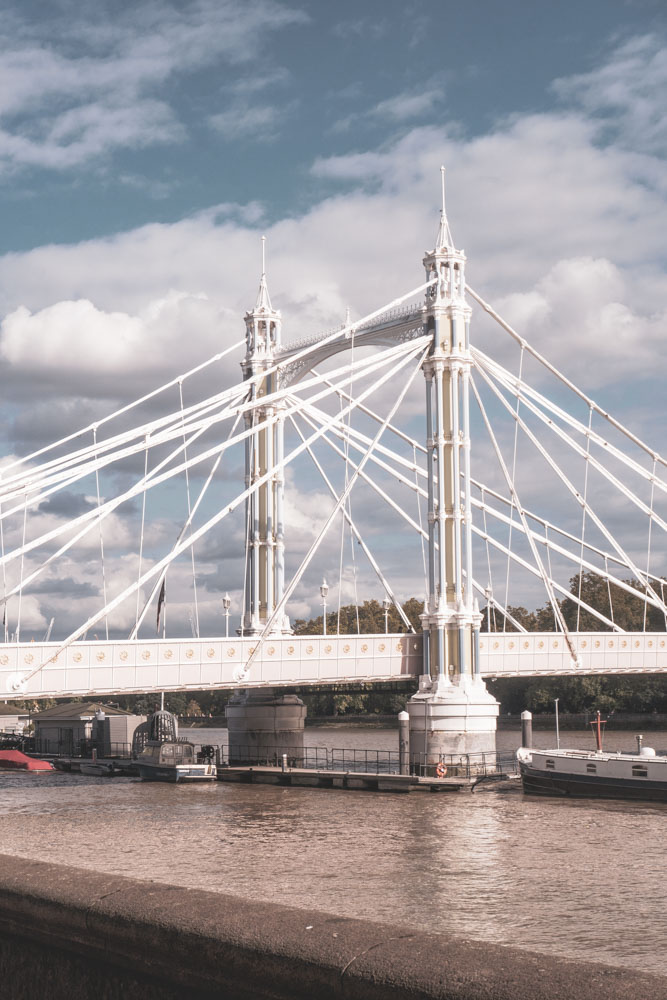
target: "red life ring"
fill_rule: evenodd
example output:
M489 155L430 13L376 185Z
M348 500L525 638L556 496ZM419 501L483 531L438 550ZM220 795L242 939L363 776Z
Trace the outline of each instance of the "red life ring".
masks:
M444 778L447 773L447 767L443 762L439 762L436 768L436 774L438 778Z

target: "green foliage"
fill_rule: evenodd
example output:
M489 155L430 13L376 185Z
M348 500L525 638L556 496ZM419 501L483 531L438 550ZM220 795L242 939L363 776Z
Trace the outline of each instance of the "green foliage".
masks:
M645 602L642 598L628 592L616 584L610 583L593 573L586 572L581 575L581 586L578 574L570 579L570 593L587 605L606 617L624 631L666 631L665 617L660 610ZM612 626L606 624L572 598L566 596L558 604L568 629L574 631L612 631ZM553 631L557 629L554 611L549 603L531 612L524 607L508 606L507 613L528 631ZM504 623L504 617L498 609L484 608L482 628L489 631L517 631L509 617ZM622 581L641 593L645 590L637 580L630 579ZM653 585L659 597L664 598L663 583Z
M186 693L172 692L165 696L165 709L170 712L176 715L181 715L186 714L186 711L188 699Z
M385 613L380 602L374 599L365 601L359 606L351 605L341 606L339 622L338 610L327 613L327 633L332 635L337 634L376 634L385 632ZM421 632L421 624L419 616L423 611L423 602L415 598L410 598L401 606L416 632ZM294 631L296 635L315 634L322 634L323 615L309 620L297 619L294 624ZM409 630L393 605L388 614L388 627L390 633L404 633Z

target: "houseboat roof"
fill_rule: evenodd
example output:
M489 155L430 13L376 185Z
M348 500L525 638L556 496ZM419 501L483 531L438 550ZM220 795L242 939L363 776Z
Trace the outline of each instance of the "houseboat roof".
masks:
M131 716L135 714L117 707L95 702L74 702L55 706L33 715L33 721L38 722L52 720L70 721L87 719L95 716L98 711L104 712L108 716Z

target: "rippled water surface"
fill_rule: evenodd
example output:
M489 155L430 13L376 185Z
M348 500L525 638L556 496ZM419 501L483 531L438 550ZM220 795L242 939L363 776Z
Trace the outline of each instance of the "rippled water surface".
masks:
M0 852L87 868L396 923L667 974L664 839L667 805L525 798L516 784L461 793L399 795L316 789L296 789L226 784L175 786L126 778L103 779L57 774L0 775ZM312 728L306 731L309 746L396 748L397 732L388 729ZM632 749L635 741L630 733L609 735L606 745ZM192 734L193 742L223 742L223 733L203 729ZM590 734L563 734L562 745L590 745ZM499 733L499 749L518 746L518 733ZM667 732L646 736L645 743L667 748ZM536 745L554 745L552 736L537 732Z

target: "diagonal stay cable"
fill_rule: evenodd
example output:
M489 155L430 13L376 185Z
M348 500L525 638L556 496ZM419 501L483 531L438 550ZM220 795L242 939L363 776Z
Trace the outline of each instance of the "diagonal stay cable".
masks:
M410 631L414 633L414 628L397 599L389 583L384 576L378 564L345 506L343 506L342 511L344 518L349 525L352 532L362 548L387 595L392 601L403 621ZM334 499L339 500L336 491L310 446L307 451ZM305 440L304 434L292 415L291 422L301 439Z
M466 290L477 303L518 343L551 373L589 406L593 408L595 412L622 434L662 465L667 467L667 461L657 453L589 397L514 330L482 297L466 284Z
M60 643L57 649L20 680L19 687L25 686L31 678L43 669L47 662L51 662L82 635L104 615L109 614L140 587L159 573L166 566L213 527L230 514L253 492L261 488L276 472L275 466L268 470L251 485L245 489L234 499L178 544L170 554L161 559L116 597L105 607L98 611ZM384 360L394 360L396 353L400 355L399 361L360 395L360 402L383 385L420 352L426 340L430 343L430 337L423 337L384 354ZM306 449L302 443L285 457L286 465ZM319 438L327 427L312 434L309 443Z
M580 505L584 503L582 496L576 489L569 479L530 429L520 417L515 416L504 397L493 381L481 366L475 363L477 370L501 403L510 413L514 419L518 420L523 431L541 455L569 492ZM658 601L660 600L646 578L620 544L607 528L589 504L587 506L589 517L634 574L639 581L643 583L654 598Z
M242 347L245 342L245 337L223 351L215 355L193 368L140 398L124 406L111 414L68 435L40 449L9 464L6 468L13 468L23 463L29 462L55 448L65 444L92 431L94 427L98 428L174 386L180 380L184 380L201 371Z
M525 407L575 452L587 462L640 510L654 519L663 530L667 532L667 523L656 514L651 512L650 508L628 487L591 454L589 448L584 449L576 441L541 410L539 406L522 395ZM480 351L480 368L487 372L489 376L497 381L512 395L515 391L496 370L497 366L488 366ZM667 491L667 484L660 480L647 470L642 470L645 478L655 485L659 483ZM586 433L587 442L591 440L592 434Z
M144 489L144 484L149 488L153 488L183 472L186 467L190 468L221 452L245 439L258 429L268 425L268 419L244 430L231 439L206 450L156 476L157 471L183 451L182 443L157 467L152 469L147 484L141 482L103 505L100 509L101 516L105 516L122 503L132 498ZM72 521L66 522L3 557L8 561L49 541L78 524L83 524L96 516L96 511L88 511ZM406 345L399 345L358 364L356 373L357 377L367 376L396 358L405 355ZM265 407L277 398L281 399L291 394L291 390L282 390L256 400L240 403L225 411L225 419L239 412L245 413L261 405ZM219 419L215 414L207 420L189 440L193 441L198 434L210 428ZM326 386L311 398L315 400L331 394L332 390ZM239 383L238 389L247 396L248 380ZM412 341L408 346L411 348L420 341ZM340 369L347 379L347 368ZM315 379L315 383L322 384L322 380Z
M643 603L646 598L645 593L638 590L630 584L610 572L607 565L608 559L604 553L605 565L605 570L585 559L581 559L580 555L560 545L548 536L548 523L545 527L545 533L541 534L535 530L530 529L534 539L546 548L563 557L577 565L581 564L585 569L604 580L634 597ZM492 506L473 498L473 506L482 510L484 514L488 513L497 520L504 524L508 524L509 518ZM648 597L648 603L662 611L661 604ZM515 522L515 528L523 533L523 526ZM484 532L489 532L486 526Z
M514 552L510 550L501 542L485 532L477 526L473 524L473 532L481 538L488 540L491 545L514 562L533 575L544 580L538 568ZM623 632L623 630L611 620L606 618L603 614L587 604L566 588L554 580L550 580L551 586L577 605L590 613L617 632ZM571 641L568 641L568 648L572 651ZM566 636L566 641L570 635L569 631ZM508 620L513 621L509 615ZM518 527L516 521L514 527ZM523 627L521 631L527 631Z
M552 583L545 570L535 543L530 532L516 489L507 469L494 432L473 378L471 376L471 383L476 400L502 472L511 495L516 505L518 513L525 530L526 535L535 563L538 568L549 599L570 651L573 662L578 665L579 660L553 589Z
M188 512L188 516L179 533L174 547L180 543L191 524L194 517L223 458L222 452L217 457L199 494L192 508ZM135 624L129 635L130 640L137 638L138 631L152 602L165 580L169 563L158 577L145 603L140 615L137 615ZM228 439L232 437L243 415L239 413L228 435ZM197 632L199 623L197 618Z
M428 336L412 342L412 344L418 343L420 348L424 347L423 340L428 340L426 347L422 350L417 364L399 394L382 426L378 430L376 435L359 465L350 478L349 482L326 520L324 525L305 557L278 604L268 619L264 628L247 660L244 671L247 676L252 664L278 615L282 614L285 604L293 592L320 545L336 515L347 499L361 471L368 460L372 451L399 407L421 367L431 345L432 338ZM408 360L413 360L416 352L412 352Z

